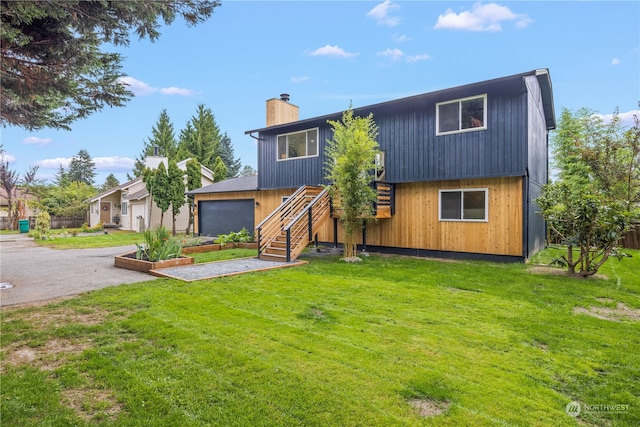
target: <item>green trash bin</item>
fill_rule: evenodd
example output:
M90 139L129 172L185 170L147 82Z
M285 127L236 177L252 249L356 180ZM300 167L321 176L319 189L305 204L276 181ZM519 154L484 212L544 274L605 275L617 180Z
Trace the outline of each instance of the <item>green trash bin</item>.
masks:
M19 220L19 229L20 233L28 233L29 231L29 220L27 219L23 219L25 220Z

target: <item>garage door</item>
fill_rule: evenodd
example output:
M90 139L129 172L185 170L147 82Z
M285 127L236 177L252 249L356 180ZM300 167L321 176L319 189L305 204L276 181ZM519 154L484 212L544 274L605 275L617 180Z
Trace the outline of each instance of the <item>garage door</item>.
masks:
M254 234L254 199L243 199L239 200L228 200L202 201L198 203L198 211L199 229L200 235L209 236L217 236L221 234L227 234L233 231L239 231L243 228L246 228L250 234Z

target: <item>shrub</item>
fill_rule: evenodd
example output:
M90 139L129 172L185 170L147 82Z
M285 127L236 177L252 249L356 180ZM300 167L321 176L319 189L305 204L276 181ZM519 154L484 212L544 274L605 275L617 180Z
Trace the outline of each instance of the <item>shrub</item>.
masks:
M155 262L180 257L182 253L182 246L180 240L171 237L170 232L163 226L159 226L158 228L145 230L143 234L145 240L145 244L137 244L136 259L140 259Z
M33 238L42 240L47 238L50 228L50 217L49 213L45 211L38 212L36 219L36 223L35 228L33 232Z
M252 237L246 228L244 228L238 232L231 232L228 234L223 234L219 235L215 241L215 243L218 243L224 246L230 243L245 243L254 242Z

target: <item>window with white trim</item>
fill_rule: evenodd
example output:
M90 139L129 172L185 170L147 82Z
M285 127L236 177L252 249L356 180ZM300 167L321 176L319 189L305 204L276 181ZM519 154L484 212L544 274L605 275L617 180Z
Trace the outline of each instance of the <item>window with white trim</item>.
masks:
M486 222L488 219L488 189L469 189L439 190L439 221L471 221Z
M128 215L128 202L123 202L125 201L121 202L121 215L125 216Z
M277 139L278 149L278 156L277 160L282 160L306 157L314 157L318 155L318 128L287 134L278 135Z
M486 95L460 99L453 101L449 101L436 104L436 109L437 135L486 129L486 104L487 96Z

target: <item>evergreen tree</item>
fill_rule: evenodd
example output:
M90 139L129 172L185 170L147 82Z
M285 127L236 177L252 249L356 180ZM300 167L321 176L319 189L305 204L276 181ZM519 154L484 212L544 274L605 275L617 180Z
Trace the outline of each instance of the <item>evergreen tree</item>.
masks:
M168 174L168 198L171 204L172 220L172 234L176 236L176 216L179 214L180 210L185 203L185 196L184 173L178 167L175 161L169 161Z
M160 35L159 28L164 24L169 25L180 15L188 25L195 25L208 19L220 2L216 0L169 0L148 2L138 1L95 1L70 0L66 1L3 1L0 8L1 72L0 124L18 126L31 130L47 127L67 129L74 120L86 117L107 106L123 106L133 95L120 80L124 75L121 69L122 56L118 53L105 52L100 49L110 46L128 46L132 34L155 41Z
M65 169L61 163L59 166L59 168L57 173L54 177L53 184L59 187L64 187L68 186L71 182L67 173Z
M95 164L92 160L90 155L85 149L81 149L76 156L71 159L67 173L67 176L70 182L83 182L91 187L94 184L95 172Z
M219 155L224 163L228 170L227 178L233 178L237 177L241 167L241 163L240 159L234 157L234 149L230 138L226 132L220 140Z
M197 159L201 165L213 170L215 160L219 150L221 138L220 130L210 109L206 108L203 104L199 104L196 115L194 115L181 132L180 139L179 157L183 159L191 157Z
M119 180L112 173L110 174L109 174L105 180L104 184L100 187L100 192L104 192L110 190L119 186L120 184Z
M212 172L213 172L213 178L214 182L218 182L227 179L228 171L226 166L222 160L220 156L216 157L216 158Z
M147 167L143 173L143 182L145 182L147 190L151 196L152 200L149 207L149 218L151 218L151 213L152 205L155 203L158 208L161 209L161 217L160 224L163 224L164 212L166 212L170 206L169 191L169 181L166 167L162 161L157 168L153 170L148 168Z
M257 171L252 167L249 165L245 165L241 171L240 170L239 176L244 176L242 177L257 175Z
M139 157L136 159L133 172L134 176L140 176L144 170L145 166L144 161L147 156L153 156L157 147L159 156L167 157L170 160L179 161L178 156L178 144L176 139L173 125L165 108L160 114L158 120L152 129L152 136L145 141L143 149Z
M187 181L187 191L191 191L199 188L202 186L202 182L201 167L197 159L191 159L186 163ZM188 195L187 199L189 206L189 220L186 231L187 236L190 232L190 229L193 223L194 217L193 210L194 212L194 195Z

